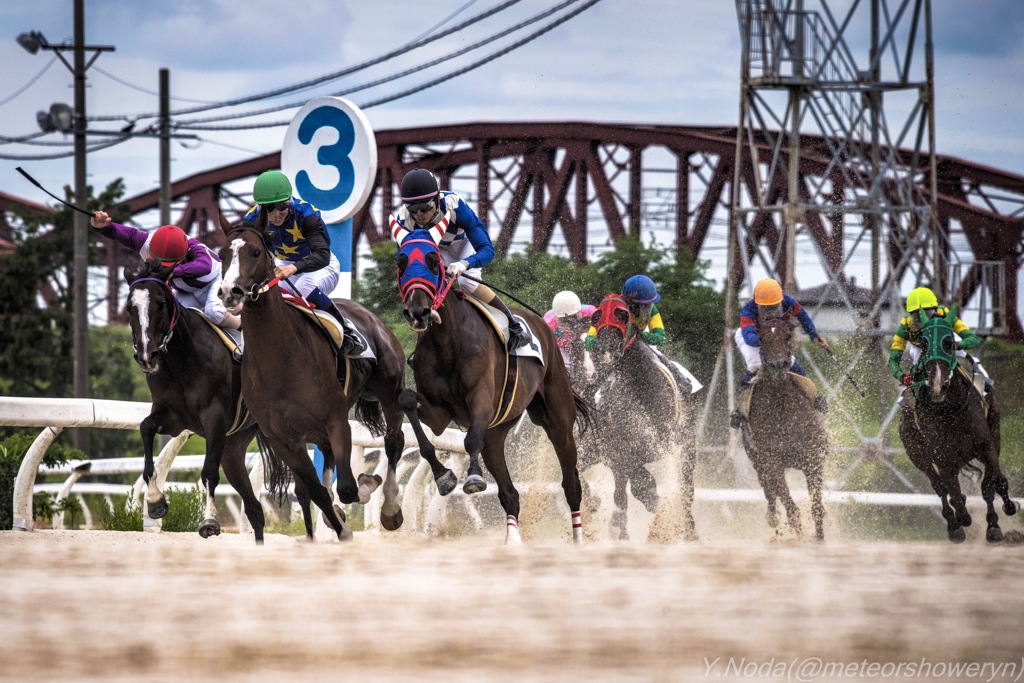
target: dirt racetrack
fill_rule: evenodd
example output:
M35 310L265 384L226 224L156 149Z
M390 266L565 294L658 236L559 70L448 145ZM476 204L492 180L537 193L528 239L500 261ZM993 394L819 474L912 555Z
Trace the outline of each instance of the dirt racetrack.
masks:
M7 680L179 681L478 681L482 680L579 681L782 680L1018 680L1024 667L1021 622L1024 576L1021 546L988 547L975 536L959 547L947 543L710 541L658 544L601 541L577 547L555 540L504 547L502 531L492 528L472 537L433 538L418 534L361 532L352 543L311 545L292 537L270 535L262 548L236 533L205 540L196 535L79 531L0 532L2 658L0 678Z

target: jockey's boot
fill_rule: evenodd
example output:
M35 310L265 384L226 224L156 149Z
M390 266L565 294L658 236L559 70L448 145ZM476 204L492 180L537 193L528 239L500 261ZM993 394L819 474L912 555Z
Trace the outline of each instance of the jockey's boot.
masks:
M352 324L342 313L335 303L332 301L330 307L325 310L338 320L341 325L343 332L343 339L340 351L342 355L353 357L360 355L367 350L367 345L356 331Z
M516 318L509 316L508 335L507 347L511 350L522 346L528 343L530 338L529 334L522 325Z
M827 413L828 406L827 403L827 398L824 394L816 393L814 400L814 408L819 412L823 414Z

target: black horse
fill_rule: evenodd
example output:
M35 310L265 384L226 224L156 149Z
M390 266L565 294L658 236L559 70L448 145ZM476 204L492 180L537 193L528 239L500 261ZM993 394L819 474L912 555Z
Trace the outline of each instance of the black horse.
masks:
M145 375L152 397L152 410L140 425L144 454L143 480L147 483L146 503L150 518L161 518L169 511L166 498L156 485L153 453L155 434L175 436L187 429L206 439L206 453L201 478L207 497L205 517L198 530L203 538L220 533L214 498L222 466L228 480L242 498L246 516L254 531L257 544L263 542L265 519L262 507L252 488L245 462L247 447L260 432L241 400L240 366L232 360L231 352L199 312L179 305L167 283L171 269L151 260L135 268L125 268L124 276L129 285L127 308L136 360ZM272 482L272 493L281 495L284 465L259 438L267 482Z
M1014 515L1019 507L1009 497L1007 480L1000 467L1000 410L993 391L984 397L976 390L967 370L958 358L951 322L938 316L929 319L921 312L924 348L911 373L915 382L904 395L899 428L900 436L911 462L927 477L940 500L950 542L959 543L966 539L965 529L972 522L958 478L960 471L981 472L971 461L976 459L984 464L981 491L986 504L987 542L1000 542L1003 536L994 507L994 497L997 492L1002 497L1004 514ZM949 314L954 322L957 314L955 308Z
M799 510L790 493L785 477L785 469L790 468L801 470L806 478L817 540L824 540L823 522L825 513L822 500L824 461L829 445L821 414L814 407L815 390L810 380L789 371L792 351L792 329L787 319L768 319L759 326L761 367L748 395L750 403L748 420L742 423L744 447L756 472L768 504L767 523L774 529L778 523L777 501L782 500L790 527L799 536L802 532Z
M486 488L479 461L480 455L497 484L500 503L506 513L506 543L517 543L522 540L518 529L519 497L511 479L505 457L505 438L524 410L545 431L557 454L562 476L561 484L571 513L573 542L582 542L580 507L582 493L577 467L577 447L572 428L578 419L582 427L588 419L587 406L574 390L553 336L538 314L520 313L534 335L526 358L508 354L501 338L474 305L445 287L444 266L432 231L417 230L395 236L400 242L398 261L399 285L407 321L419 335L411 362L418 392L406 391L401 404L416 432L422 455L435 459L433 448L419 424L421 420L438 435L453 421L468 431L464 444L471 460L463 491L474 494ZM452 471L430 462L439 490L445 494L453 484Z
M694 407L689 395L675 380L671 371L639 337L638 330L630 325L630 316L625 300L614 294L605 297L592 317L592 324L596 331L596 347L590 354L595 366L595 377L585 390L585 395L596 408L593 414L594 427L583 440L581 464L585 467L598 463L607 464L614 477L614 510L612 520L620 539L627 539L627 483L636 498L653 514L657 509L659 500L656 481L645 465L667 458L670 464L678 463L677 476L683 516L681 533L688 541L697 539L692 509L694 490L693 474L696 457L696 432L693 425Z

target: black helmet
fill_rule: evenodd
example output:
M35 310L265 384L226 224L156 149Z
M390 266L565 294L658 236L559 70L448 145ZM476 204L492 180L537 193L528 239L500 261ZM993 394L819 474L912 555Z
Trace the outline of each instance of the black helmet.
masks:
M403 178L401 186L402 203L409 203L432 199L437 197L439 193L439 185L436 177L430 172L425 169L414 169L406 174Z

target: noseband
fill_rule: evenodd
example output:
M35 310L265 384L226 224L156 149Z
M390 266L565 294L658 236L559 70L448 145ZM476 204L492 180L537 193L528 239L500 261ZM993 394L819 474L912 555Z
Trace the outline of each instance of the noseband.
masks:
M431 310L438 310L442 305L447 295L457 278L446 278L444 261L437 246L432 240L424 239L413 239L402 242L401 249L411 244L426 244L438 255L439 279L444 286L439 288L438 284L423 277L414 277L405 279L399 273L399 281L400 295L403 305L407 305L408 296L415 290L423 290L431 300Z

